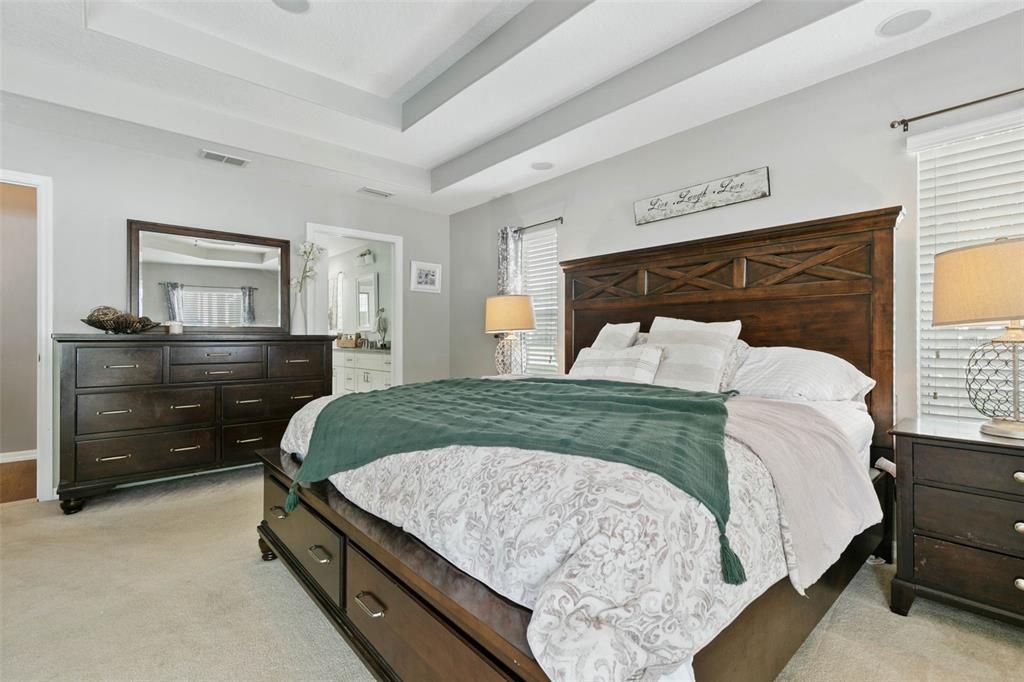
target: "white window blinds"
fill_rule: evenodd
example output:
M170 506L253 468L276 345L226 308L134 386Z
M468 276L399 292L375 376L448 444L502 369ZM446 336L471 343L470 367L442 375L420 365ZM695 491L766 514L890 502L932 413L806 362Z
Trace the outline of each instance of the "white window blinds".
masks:
M989 242L1000 237L1024 236L1024 127L987 134L921 151L918 156L919 202L919 233L920 341L919 350L920 410L924 414L962 419L984 418L970 404L965 385L965 368L972 349L1000 333L1004 325L932 328L932 297L935 254L955 248Z
M243 323L243 313L242 292L238 289L189 286L182 287L182 300L181 321L186 325L217 326L237 326Z
M526 347L525 370L526 375L552 375L558 373L559 299L561 270L558 263L557 230L553 227L531 229L523 232L522 253L524 292L532 297L534 308L536 330L525 333Z

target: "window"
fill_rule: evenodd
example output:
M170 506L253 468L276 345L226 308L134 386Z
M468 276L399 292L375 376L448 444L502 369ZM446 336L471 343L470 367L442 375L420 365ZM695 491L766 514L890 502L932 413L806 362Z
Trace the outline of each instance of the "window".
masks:
M1024 127L987 134L922 151L918 155L919 203L919 284L920 288L919 371L920 410L924 414L963 419L983 418L971 405L965 388L965 369L971 350L1001 333L1004 325L932 328L932 291L935 254L955 248L988 242L1001 237L1024 236Z
M187 285L182 288L182 308L181 321L186 325L219 326L237 326L243 324L243 309L242 292L237 287L233 289Z
M525 371L526 375L553 375L558 373L559 299L561 271L558 263L557 234L555 227L529 229L523 233L522 250L524 292L532 297L535 316L535 331L525 333L526 348Z

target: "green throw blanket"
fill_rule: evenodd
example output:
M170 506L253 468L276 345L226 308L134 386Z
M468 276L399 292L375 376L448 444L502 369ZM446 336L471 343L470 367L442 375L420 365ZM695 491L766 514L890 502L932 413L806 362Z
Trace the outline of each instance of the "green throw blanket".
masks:
M713 514L719 529L723 579L730 584L741 584L746 580L742 564L729 545L725 530L730 511L727 467L724 449L727 394L693 392L674 388L608 381L532 378L519 380L456 379L398 386L384 391L346 395L327 404L318 416L306 455L288 497L286 508L290 512L298 502L296 491L299 484L323 480L336 473L353 470L392 454L422 451L455 445L514 448L583 456L630 465L658 475L702 503Z

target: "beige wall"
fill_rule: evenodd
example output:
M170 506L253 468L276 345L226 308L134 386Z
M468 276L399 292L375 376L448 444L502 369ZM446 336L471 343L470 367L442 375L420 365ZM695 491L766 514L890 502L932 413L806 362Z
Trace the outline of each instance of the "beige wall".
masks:
M36 446L36 231L36 192L34 188L0 182L0 453L34 450Z
M1019 87L1024 75L1024 14L1018 13L576 171L451 216L451 302L452 376L474 376L492 371L494 340L482 333L484 298L496 290L496 232L503 224L527 224L559 216L566 218L558 232L560 260L689 240L901 204L908 214L895 233L896 392L899 415L916 414L917 281L916 276L916 159L905 149L906 134L890 129L887 122ZM634 200L765 165L770 167L772 197L635 227L632 212ZM914 124L915 133L1023 106L1019 95Z

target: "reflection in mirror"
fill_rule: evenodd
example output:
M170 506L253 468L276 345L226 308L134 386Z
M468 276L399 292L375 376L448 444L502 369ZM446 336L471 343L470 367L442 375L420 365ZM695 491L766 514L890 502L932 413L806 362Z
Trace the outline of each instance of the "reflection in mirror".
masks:
M373 273L358 278L357 283L358 328L361 332L374 330L377 306L377 274Z
M280 247L201 237L144 231L139 232L139 313L155 320L180 322L187 326L210 327L277 327L281 325L280 297L281 285L281 251Z
M358 334L369 343L386 347L389 340L387 334L393 307L393 250L390 242L335 236L323 239L323 245L327 248L328 322L330 333Z

